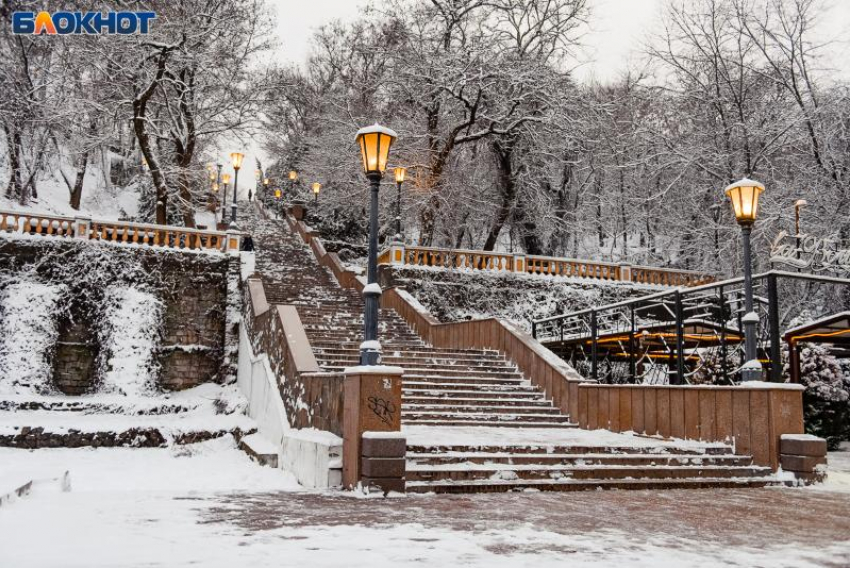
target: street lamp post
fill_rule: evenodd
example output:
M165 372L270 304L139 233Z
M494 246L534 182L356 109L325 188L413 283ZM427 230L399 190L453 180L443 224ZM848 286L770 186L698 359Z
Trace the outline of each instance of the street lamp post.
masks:
M292 198L296 197L295 196L295 184L298 178L298 174L296 170L291 170L288 175L289 180L290 184L290 193Z
M235 227L237 216L237 203L238 181L238 174L244 158L244 154L236 152L230 154L233 167L235 173L234 177L233 198L231 212L231 227Z
M745 343L745 355L746 361L741 370L741 381L754 381L763 380L763 368L757 357L756 325L759 319L753 308L751 237L752 227L757 217L759 197L764 190L764 186L758 182L745 178L725 188L725 193L731 199L734 213L737 221L741 227L743 239L743 258L745 301L745 314L742 319L744 325Z
M231 178L230 174L223 174L221 177L223 185L223 194L221 208L221 222L224 223L226 222L226 207L228 190L228 186Z
M719 240L719 224L721 212L721 206L718 202L709 207L712 212L714 223L714 248L715 260L718 270L720 263Z
M396 239L400 241L402 240L401 216L401 193L402 185L405 179L406 173L406 168L402 167L395 167L394 172L395 179L397 186L396 229Z
M795 213L795 230L796 252L797 261L801 259L801 208L807 205L807 201L803 199L799 199L794 203ZM798 273L802 269L798 267Z
M360 129L357 133L356 140L361 150L364 172L370 183L370 203L368 257L367 270L367 284L363 291L365 299L364 330L364 341L360 347L360 365L376 365L380 363L381 347L377 337L378 323L378 307L381 289L377 281L378 212L378 199L381 180L385 171L390 148L397 137L396 132L376 124L372 126Z
M315 181L312 185L312 190L314 194L314 203L316 204L318 203L318 199L321 188L321 183Z

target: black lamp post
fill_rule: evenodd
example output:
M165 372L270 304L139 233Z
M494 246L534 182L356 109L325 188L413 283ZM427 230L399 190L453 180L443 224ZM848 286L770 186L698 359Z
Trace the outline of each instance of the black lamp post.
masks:
M381 179L386 168L390 147L397 137L396 132L376 124L357 131L356 140L360 147L365 175L370 183L369 248L368 247L367 285L363 291L365 299L364 330L365 339L360 348L360 365L378 365L380 361L381 347L377 337L378 325L378 308L381 289L377 281L378 212L378 199Z
M763 380L763 368L757 357L757 349L756 326L759 320L758 316L753 310L752 264L751 245L751 237L752 227L757 217L759 197L764 190L764 186L758 182L746 178L728 186L725 190L726 195L731 199L735 216L742 230L744 252L743 259L745 298L745 314L742 319L744 325L746 361L741 370L741 381L754 381Z
M291 170L288 175L290 188L290 194L293 199L295 196L295 184L298 178L298 174L296 170Z
M395 179L397 186L396 229L396 237L400 242L402 239L401 216L402 215L401 208L401 193L402 185L405 179L406 173L406 168L402 167L395 167L394 172Z
M235 226L237 217L237 203L238 181L238 174L244 158L244 154L236 152L230 154L233 167L235 173L234 177L233 198L231 212L231 227Z
M224 223L226 222L226 205L227 201L228 187L230 180L231 175L227 174L223 174L221 177L223 185L223 194L221 206L221 222Z
M801 208L808 204L806 200L802 199L798 199L794 204L795 212L795 231L796 253L797 260L800 260L801 256ZM798 267L798 273L802 269Z

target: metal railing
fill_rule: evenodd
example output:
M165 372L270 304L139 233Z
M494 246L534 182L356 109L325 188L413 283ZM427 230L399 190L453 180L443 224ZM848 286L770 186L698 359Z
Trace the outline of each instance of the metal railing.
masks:
M744 291L742 277L695 287L661 292L635 299L537 320L532 323L532 336L577 368L582 375L604 383L646 383L681 384L694 383L733 384L738 378L738 370L745 361L743 350ZM759 316L758 333L758 356L772 381L779 382L783 380L781 336L780 327L789 325L797 316L812 318L850 308L850 280L777 271L754 275L755 313Z

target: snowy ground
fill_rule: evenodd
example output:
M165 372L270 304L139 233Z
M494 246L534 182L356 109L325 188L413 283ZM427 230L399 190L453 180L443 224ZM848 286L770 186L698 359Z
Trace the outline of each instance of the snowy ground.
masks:
M286 473L254 465L228 438L191 446L162 449L65 449L33 451L0 449L0 483L29 476L39 479L30 494L0 508L0 567L224 566L405 566L562 566L679 567L752 566L777 567L846 566L850 564L850 493L805 489L673 491L618 491L548 494L412 496L389 499L357 499L345 494L304 492ZM71 490L63 493L56 478L68 470Z

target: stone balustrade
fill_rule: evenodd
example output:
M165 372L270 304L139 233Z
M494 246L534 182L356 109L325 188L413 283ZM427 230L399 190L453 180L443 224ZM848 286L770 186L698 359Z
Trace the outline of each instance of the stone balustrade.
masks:
M622 263L613 263L542 256L456 249L410 246L399 243L391 243L389 247L380 253L378 259L379 265L416 266L524 273L538 275L586 278L607 281L619 281L664 286L693 286L713 282L715 277L692 271L638 266Z
M123 244L141 245L156 248L210 252L238 251L241 243L241 233L234 231L226 232L194 229L175 226L147 224L119 221L94 220L88 217L65 217L46 214L0 210L0 233L23 234L59 238L71 238Z

